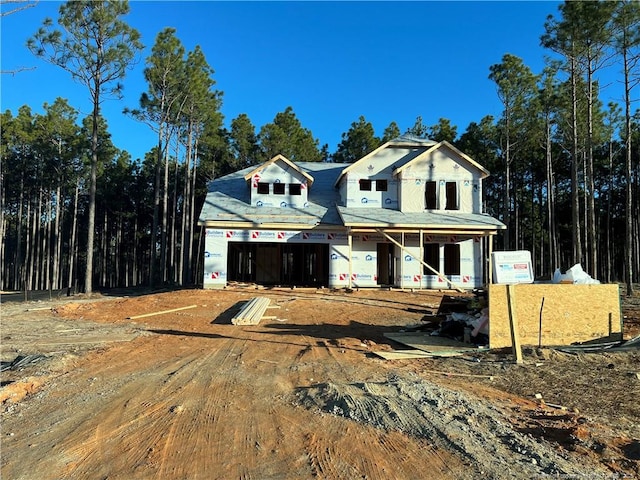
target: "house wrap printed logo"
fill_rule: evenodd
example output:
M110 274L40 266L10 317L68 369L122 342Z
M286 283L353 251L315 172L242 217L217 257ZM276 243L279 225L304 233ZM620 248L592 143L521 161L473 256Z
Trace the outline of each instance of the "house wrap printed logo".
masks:
M257 188L258 184L259 183L261 178L258 172L253 177L252 183L252 187L255 188Z
M211 275L211 279L216 280L214 279L219 279L220 276L220 272L212 272Z
M235 232L233 231L227 231L226 234L226 238L231 238L233 237Z
M324 240L325 238L325 234L323 233L302 232L302 238L306 240L309 239Z
M260 232L256 231L253 231L251 234L251 238L254 239L256 239L260 237Z

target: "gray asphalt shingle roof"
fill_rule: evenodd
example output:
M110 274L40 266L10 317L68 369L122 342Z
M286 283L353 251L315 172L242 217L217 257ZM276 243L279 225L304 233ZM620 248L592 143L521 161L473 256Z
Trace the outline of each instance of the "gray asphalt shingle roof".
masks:
M456 211L429 211L406 213L395 210L380 208L347 208L340 205L340 194L334 185L344 169L353 164L311 162L298 162L297 167L313 177L314 181L309 189L308 206L304 208L283 208L251 205L250 188L244 176L256 169L256 165L216 179L209 184L208 193L198 220L199 224L210 226L244 223L247 227L268 224L285 227L289 225L293 228L311 228L318 225L348 227L437 229L484 230L500 230L506 228L503 223L486 214L463 213ZM416 142L415 138L403 136L393 142L411 144ZM436 144L430 140L421 140L427 145Z
M304 208L259 207L251 205L250 190L244 177L248 173L255 169L255 165L219 178L209 184L208 193L199 217L199 223L211 225L222 222L246 222L256 225L271 223L314 226L319 224L334 225L342 225L336 206L339 201L339 192L332 187L341 172L348 164L313 162L300 162L296 165L314 178L313 184L309 189L308 206Z
M409 228L462 229L504 229L504 224L491 216L484 214L465 213L454 211L430 211L405 213L396 210L373 208L349 208L338 206L338 210L345 226L357 227L398 228L405 227Z

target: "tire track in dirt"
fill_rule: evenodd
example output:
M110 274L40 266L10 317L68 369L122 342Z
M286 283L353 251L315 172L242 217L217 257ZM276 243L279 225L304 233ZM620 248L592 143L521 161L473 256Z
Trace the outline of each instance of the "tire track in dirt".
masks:
M51 478L90 478L107 465L111 473L130 469L139 470L141 464L160 471L161 475L167 458L180 442L164 433L173 431L175 435L184 436L179 425L195 421L201 427L208 417L210 422L218 416L219 404L203 402L205 415L198 414L199 408L191 408L202 400L203 392L198 377L223 365L233 354L233 340L218 341L218 348L208 354L200 351L184 357L161 359L154 355L156 361L148 365L135 365L141 372L129 377L122 386L109 379L110 372L128 370L128 350L120 348L108 355L103 355L103 367L92 370L87 364L79 371L68 374L72 383L88 385L86 394L75 398L63 398L55 404L63 410L49 413L56 419L50 427L66 432L63 442L51 441L51 454L47 462ZM223 382L217 388L219 395L214 399L229 398L230 382ZM93 405L90 413L83 406L89 399ZM109 386L110 392L100 388L103 382ZM139 478L148 478L149 470L147 469ZM99 375L101 382L90 385ZM38 440L47 441L46 433ZM149 345L151 349L157 350L157 346ZM210 384L212 380L206 379L204 383ZM206 410L214 407L213 413ZM174 337L173 342L181 340ZM146 440L140 443L140 437Z
M151 333L128 344L111 346L78 358L75 368L42 389L42 399L27 400L15 410L26 418L47 418L46 424L37 429L30 425L22 435L19 418L9 418L9 428L19 433L8 442L2 464L7 478L48 480L70 478L150 479L158 478L283 480L316 477L331 479L365 478L372 480L425 478L425 472L430 472L429 478L465 478L455 472L463 466L459 458L434 450L428 441L397 431L384 431L364 422L357 422L298 406L294 393L296 388L332 381L343 383L367 381L382 374L379 363L366 361L361 352L347 346L358 341L352 328L331 330L332 326L309 319L302 310L290 314L302 318L301 322L286 329L265 325L245 327L211 323L211 313L203 312L201 317L163 317L145 324ZM161 310L175 305L158 304L153 307ZM29 451L29 444L37 442L42 445ZM47 459L37 453L47 451Z
M144 375L133 380L117 393L117 397L101 409L103 413L97 425L93 422L86 423L78 433L82 436L83 430L89 433L94 428L96 432L93 442L85 442L81 445L68 447L67 451L80 458L78 470L71 470L70 474L79 477L89 474L96 465L109 464L111 472L145 463L156 468L162 474L165 454L174 447L175 441L174 437L180 426L182 413L185 409L184 400L189 398L189 384L193 382L194 376L216 353L204 354L200 352L184 358L174 359L159 365L159 372L155 375ZM142 444L134 438L140 436L146 441ZM159 458L155 458L154 452L159 452ZM121 451L125 454L116 459ZM81 471L85 466L89 471ZM150 377L156 379L149 383Z

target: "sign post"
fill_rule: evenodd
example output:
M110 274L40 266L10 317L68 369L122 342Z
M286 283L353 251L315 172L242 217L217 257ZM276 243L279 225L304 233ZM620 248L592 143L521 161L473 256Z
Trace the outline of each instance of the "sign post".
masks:
M515 290L514 285L522 283L533 283L534 279L532 266L531 255L529 251L508 251L504 252L493 252L492 255L494 274L494 281L498 284L507 284L507 290L508 312L512 346L517 365L523 363L521 348L518 336L518 327L515 306Z

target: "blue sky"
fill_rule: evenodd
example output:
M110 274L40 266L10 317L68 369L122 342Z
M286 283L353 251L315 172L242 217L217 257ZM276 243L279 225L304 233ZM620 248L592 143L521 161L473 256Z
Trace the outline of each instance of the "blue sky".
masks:
M519 56L537 74L543 69L545 55L552 54L538 45L547 15L557 15L558 2L462 2L210 2L131 1L127 22L140 31L145 49L138 64L124 77L124 99L105 101L103 108L115 146L129 151L134 158L140 158L155 144L155 137L148 127L122 115L124 107L137 108L140 95L146 88L142 72L157 33L167 26L176 27L176 34L188 51L199 45L215 72L216 88L223 92L222 112L227 125L241 113L246 113L258 130L290 105L303 126L333 153L342 136L361 115L371 122L378 136L391 121L396 121L402 132L412 126L417 116L422 116L424 125L433 125L442 117L449 119L462 135L470 122L478 122L486 115L500 116L501 108L493 82L488 79L490 65L500 62L505 52ZM2 71L31 66L37 68L1 77L1 109L16 112L25 103L36 113L43 113L42 104L63 96L85 116L92 110L85 87L73 82L68 73L33 56L25 47L26 39L37 30L46 16L56 20L60 3L41 0L37 6L2 18L1 57Z

